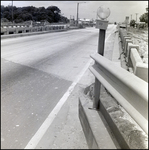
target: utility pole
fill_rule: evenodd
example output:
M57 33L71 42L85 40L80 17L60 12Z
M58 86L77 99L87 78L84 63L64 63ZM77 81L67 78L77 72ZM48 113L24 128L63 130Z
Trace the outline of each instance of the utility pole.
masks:
M78 19L79 7L79 3L77 3L77 26L78 24Z
M131 15L131 21L132 19L132 13Z
M97 15L97 12L95 11L92 12L96 13L96 21L98 17Z
M13 22L13 0L12 1L12 24Z
M77 5L77 26L78 24L79 19L78 21L79 18L79 3L87 3L85 2L78 2Z
M137 17L138 13L136 13L136 23L137 21Z

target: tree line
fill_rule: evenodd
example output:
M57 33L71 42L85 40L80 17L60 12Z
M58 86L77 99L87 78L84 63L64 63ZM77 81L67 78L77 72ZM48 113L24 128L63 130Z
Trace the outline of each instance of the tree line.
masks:
M6 21L17 23L21 23L25 21L31 21L29 20L36 21L48 21L50 23L64 22L65 23L69 22L69 20L68 18L61 15L61 10L56 6L50 6L46 8L45 7L41 7L37 8L33 6L22 7L10 6L5 6L1 5L1 22L3 19L3 22L8 22Z

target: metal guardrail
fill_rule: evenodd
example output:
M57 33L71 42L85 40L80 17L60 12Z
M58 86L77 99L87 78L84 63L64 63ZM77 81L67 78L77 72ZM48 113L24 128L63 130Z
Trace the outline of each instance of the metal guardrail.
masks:
M101 83L111 94L119 103L130 115L147 134L148 132L148 86L147 82L146 82L133 74L122 68L114 64L113 62L98 54L91 55L91 57L95 60L95 64L91 67L89 68L90 70Z

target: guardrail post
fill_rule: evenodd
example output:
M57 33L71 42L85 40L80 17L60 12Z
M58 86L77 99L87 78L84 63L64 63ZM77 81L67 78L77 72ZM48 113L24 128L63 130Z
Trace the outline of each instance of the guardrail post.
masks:
M126 61L129 66L132 66L132 63L130 57L130 53L132 48L136 48L138 52L139 50L139 45L135 45L132 43L128 43L126 55Z
M125 41L124 50L125 58L127 54L127 49L128 43L132 43L134 42L130 39L126 39Z
M104 52L105 36L106 30L108 25L108 21L100 20L95 21L97 22L96 27L99 28L99 32L98 43L98 54L102 55L103 57ZM94 92L93 107L95 109L99 109L100 105L100 90L101 84L97 78L95 76L95 81ZM94 63L97 65L98 65L96 62Z

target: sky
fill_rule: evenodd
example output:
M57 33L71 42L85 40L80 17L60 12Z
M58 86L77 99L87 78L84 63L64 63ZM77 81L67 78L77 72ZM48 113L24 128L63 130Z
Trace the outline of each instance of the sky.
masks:
M131 17L132 17L135 21L137 16L137 21L139 21L139 17L146 12L146 8L148 5L148 1L13 1L13 6L19 7L30 6L39 7L43 7L47 8L49 6L56 6L61 10L61 14L69 19L74 17L74 19L76 19L77 13L77 3L79 3L79 18L84 19L84 18L89 19L95 19L98 17L97 14L97 9L102 5L110 9L110 15L108 18L109 22L124 22L127 15L128 16L130 21ZM8 5L12 5L12 1L1 1L1 5L8 6Z

